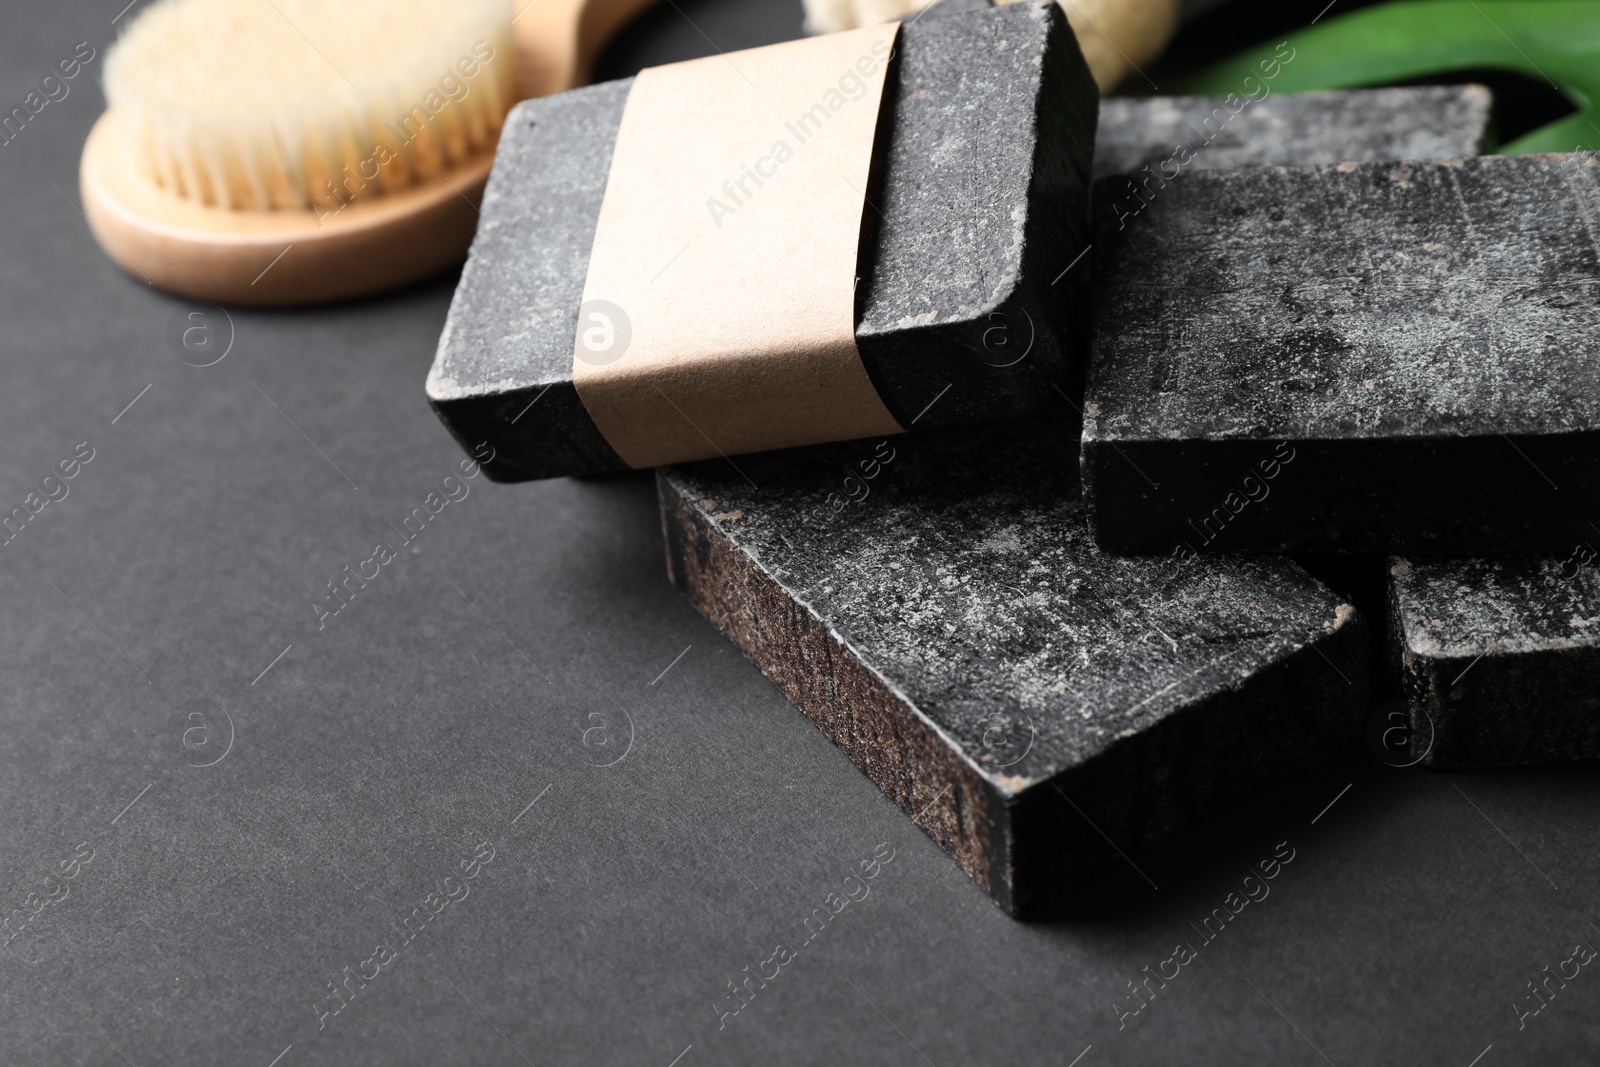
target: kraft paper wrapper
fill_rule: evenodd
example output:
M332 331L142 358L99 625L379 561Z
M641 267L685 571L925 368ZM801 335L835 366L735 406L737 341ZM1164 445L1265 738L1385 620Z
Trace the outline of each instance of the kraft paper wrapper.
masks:
M583 404L617 454L633 468L903 431L881 402L861 362L854 338L855 269L876 127L897 24L889 24L645 70L637 76L625 105L592 249L575 340L574 382Z

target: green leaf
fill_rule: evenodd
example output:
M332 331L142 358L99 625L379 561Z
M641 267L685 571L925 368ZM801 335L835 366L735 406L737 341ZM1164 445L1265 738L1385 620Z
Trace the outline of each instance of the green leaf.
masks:
M1248 50L1183 81L1180 92L1211 94L1278 92L1344 89L1408 82L1482 68L1512 71L1550 84L1579 110L1497 149L1503 153L1567 151L1600 145L1600 0L1411 0L1363 9L1296 32L1285 39L1293 57L1286 62L1273 59L1285 50L1276 42ZM1264 77L1276 61L1276 76Z

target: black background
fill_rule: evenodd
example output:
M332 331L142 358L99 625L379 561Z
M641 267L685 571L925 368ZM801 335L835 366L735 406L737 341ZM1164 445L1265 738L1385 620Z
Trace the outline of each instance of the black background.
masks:
M681 1064L729 1063L1046 1064L1471 1064L1579 1062L1597 1043L1600 976L1587 968L1521 1031L1513 1002L1582 940L1599 945L1594 767L1451 775L1387 768L1356 751L1107 885L1099 913L1048 927L1013 923L667 585L650 476L495 487L480 477L320 633L312 605L456 468L461 455L426 407L422 387L454 281L448 276L385 298L305 312L210 315L230 351L215 367L188 367L168 348L169 321L194 309L121 274L97 250L77 206L77 153L103 102L97 86L119 2L68 5L7 5L0 34L0 110L7 111L83 39L99 51L85 72L0 152L0 512L16 507L84 440L95 457L0 556L0 914L23 908L84 842L94 857L0 954L0 1062L8 1064ZM795 36L801 12L786 0L680 0L649 13L605 59L607 72ZM496 853L460 899L403 946L393 927L487 838ZM1208 946L1192 928L1284 840L1295 860ZM795 925L882 843L895 854L870 889L803 946ZM1200 945L1199 958L1119 1031L1128 982L1183 942ZM319 1031L328 983L382 940L399 956ZM799 956L719 1031L728 985L785 941Z

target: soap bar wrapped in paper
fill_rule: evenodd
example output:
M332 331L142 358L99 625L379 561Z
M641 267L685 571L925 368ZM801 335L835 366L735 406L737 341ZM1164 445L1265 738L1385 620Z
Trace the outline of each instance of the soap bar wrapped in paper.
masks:
M647 70L638 77L524 103L509 116L483 206L483 218L428 380L429 399L458 440L493 442L497 459L485 468L500 481L588 474L1005 417L1038 405L1073 372L1088 271L1068 269L1086 246L1085 209L1098 97L1071 32L1053 4L1025 4L855 31Z

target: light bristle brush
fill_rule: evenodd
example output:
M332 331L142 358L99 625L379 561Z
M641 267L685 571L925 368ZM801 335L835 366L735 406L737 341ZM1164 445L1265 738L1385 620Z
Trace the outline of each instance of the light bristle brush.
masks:
M109 106L85 144L80 173L85 214L100 245L122 268L162 289L227 304L283 305L321 302L374 293L419 279L462 259L476 229L477 208L504 116L516 100L576 86L603 39L650 0L440 0L159 0L136 19L107 55L104 85Z

